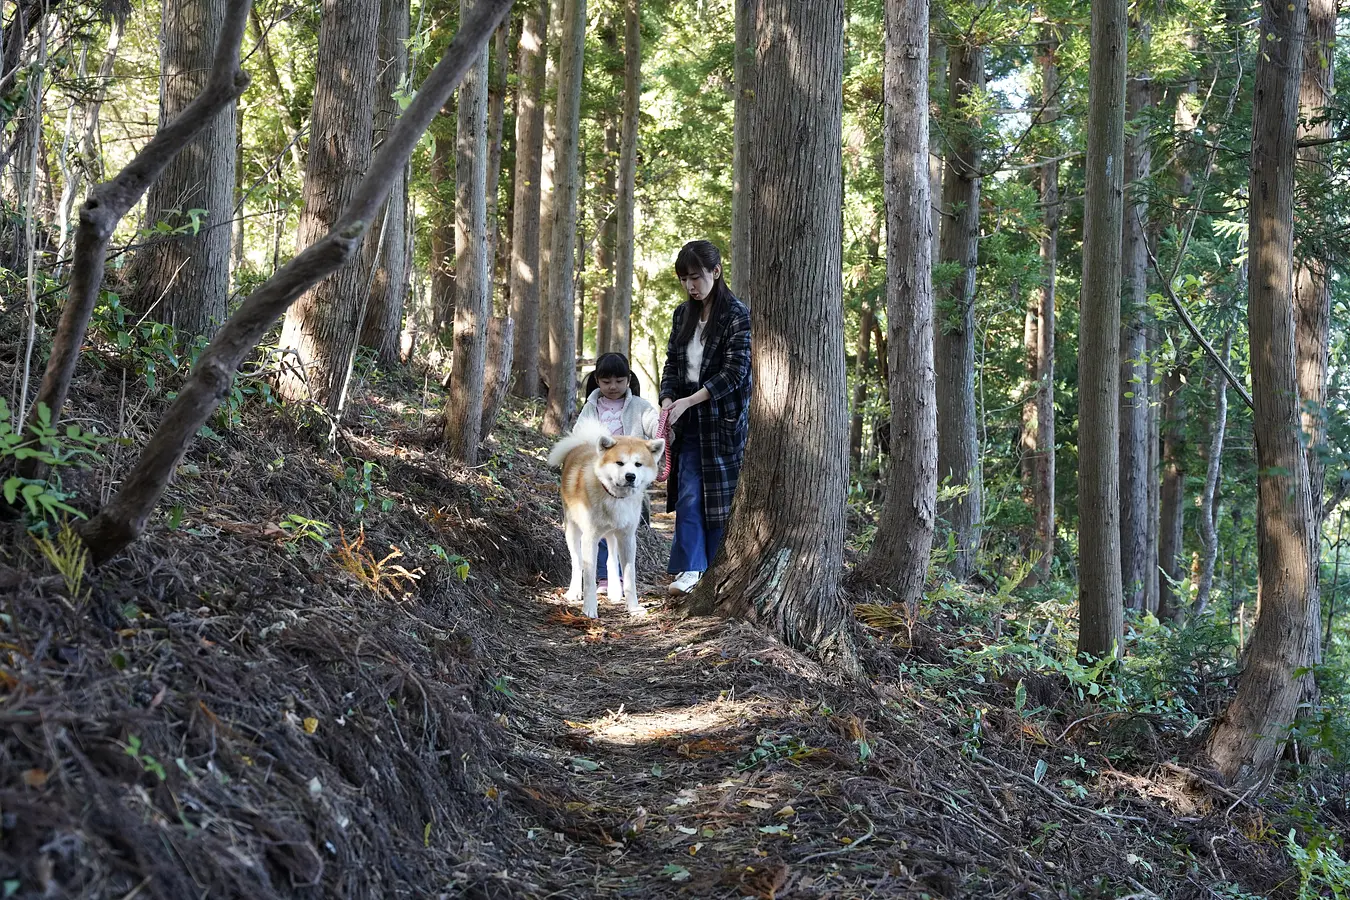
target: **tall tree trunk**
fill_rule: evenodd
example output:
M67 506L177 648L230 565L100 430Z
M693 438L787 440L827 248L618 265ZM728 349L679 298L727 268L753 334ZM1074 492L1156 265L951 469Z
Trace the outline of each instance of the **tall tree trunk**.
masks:
M1041 556L1032 573L1034 583L1050 579L1055 550L1055 477L1056 463L1054 399L1055 395L1056 291L1057 250L1060 224L1059 167L1058 162L1046 162L1040 170L1040 200L1044 207L1044 231L1040 240L1041 284L1039 289L1035 361L1036 444L1032 481L1036 544ZM1047 28L1044 33L1045 46L1042 65L1045 117L1049 123L1058 119L1059 72L1057 63L1058 39L1053 29Z
M625 0L624 93L616 193L617 243L614 283L613 322L611 340L612 350L631 355L633 273L635 252L635 200L640 99L641 95L641 41L639 0Z
M1293 294L1293 186L1299 89L1308 0L1264 0L1259 34L1266 37L1256 63L1249 218L1249 282L1248 313L1258 488L1258 612L1234 698L1209 735L1205 749L1224 779L1240 785L1257 785L1274 770L1310 678L1306 669L1316 661L1320 612L1311 556L1315 523L1299 410L1296 311Z
M1325 451L1326 433L1324 406L1327 388L1331 297L1327 263L1307 251L1295 276L1296 340L1300 397L1304 406L1302 421L1307 436L1307 459L1315 519L1313 560L1320 559L1321 506L1324 493L1325 469L1322 456ZM1326 141L1333 136L1328 108L1333 96L1335 36L1338 4L1333 0L1308 0L1308 30L1299 95L1300 141ZM1299 177L1310 179L1313 185L1328 184L1324 146L1309 146L1298 149Z
M575 324L574 332L576 337L575 354L576 360L586 357L585 343L586 329L586 263L588 242L586 238L584 212L585 208L586 180L585 164L587 158L585 148L579 145L577 178L578 190L575 205L577 214L574 267L574 290L573 305ZM576 367L574 362L573 375L575 376Z
M1200 526L1203 549L1203 555L1194 608L1197 617L1206 610L1211 597L1218 554L1218 519L1220 512L1218 489L1222 468L1222 459L1227 421L1227 393L1228 383L1222 372L1213 366L1216 396L1211 439L1207 449L1206 477L1200 507ZM1233 338L1231 330L1226 337L1222 355L1222 362L1227 365L1231 352Z
M455 225L453 197L453 175L451 164L454 151L454 142L447 134L434 135L429 174L431 184L433 219L431 226L430 247L432 331L438 341L444 343L450 338L455 314Z
M486 216L487 242L486 263L488 287L489 310L492 310L499 244L499 198L502 167L506 96L508 89L510 19L499 27L494 39L492 57L496 62L491 68L490 82L488 87L487 144Z
M485 369L483 409L480 430L480 442L485 442L493 429L506 395L511 373L511 360L514 344L513 334L514 326L513 320L508 317L494 316L488 321L487 336L487 355Z
M558 67L562 44L571 40L564 37L563 21L566 0L552 0L546 40L546 60L544 90L543 148L541 158L540 263L540 299L538 364L543 382L551 381L556 360L553 351L552 337L550 288L552 276L553 234L557 194L555 173L556 165L558 94Z
M942 503L938 512L955 535L956 555L951 564L952 574L961 581L973 576L976 567L982 511L982 480L976 419L974 306L979 237L981 123L977 118L959 122L954 115L944 181L942 206L947 217L940 241L942 262L958 264L960 272L935 309L935 357L938 429L938 477L953 487L966 488L965 495ZM985 53L982 47L960 42L950 47L948 79L949 106L954 110L979 109L985 83Z
M1016 389L1022 396L1021 427L1018 437L1018 458L1024 498L1029 505L1034 505L1033 481L1038 432L1036 419L1037 411L1036 399L1037 351L1039 340L1039 317L1040 313L1039 292L1030 292L1023 314L1023 328L1022 343L1024 378ZM1010 299L1016 302L1020 296L1022 286L1019 280L1010 285L1009 291Z
M598 224L598 239L595 245L595 271L592 281L596 307L596 355L613 350L614 304L615 289L614 276L614 260L617 242L617 222L615 213L618 143L618 131L612 119L606 125L598 188L595 207L603 218ZM612 49L617 53L617 41Z
M862 442L864 419L864 410L867 399L868 387L867 382L870 363L871 334L874 318L871 303L864 298L860 313L859 330L855 353L854 390L849 439L849 454L851 470L856 474L861 467Z
M756 29L763 0L734 0L734 59L733 78L735 90L733 121L733 178L731 260L729 284L738 294L744 294L751 261L749 257L752 238L749 231L753 215L748 206L752 193L749 138L749 125L757 99L756 85L757 43Z
M302 250L325 235L346 205L371 162L373 115L372 105L379 34L380 0L323 0L309 145L296 247ZM342 407L343 389L359 337L362 293L366 290L366 273L358 266L349 266L322 282L288 309L280 340L281 349L293 355L279 381L279 393L294 401L309 396L334 414Z
M1125 143L1125 176L1128 193L1123 223L1119 419L1121 569L1125 608L1143 610L1147 598L1146 581L1157 577L1157 568L1149 554L1149 480L1157 476L1149 467L1149 410L1151 387L1147 374L1148 285L1147 204L1142 182L1150 176L1151 158L1146 118L1151 105L1151 81L1148 73L1136 73L1127 83L1127 116L1136 127ZM1145 44L1149 41L1149 25L1136 19L1131 25L1136 39Z
M456 299L450 391L446 410L445 439L448 456L471 466L477 463L483 413L487 323L491 313L486 202L489 53L485 45L478 61L468 72L460 86L457 103L456 177ZM461 19L467 14L477 0L459 0Z
M1158 604L1157 614L1160 619L1176 621L1183 615L1186 605L1177 593L1185 575L1185 565L1183 557L1183 519L1185 500L1185 406L1182 394L1184 380L1180 364L1170 367L1164 379L1162 471L1161 501L1159 527Z
M938 462L938 435L933 330L931 160L929 145L928 0L888 0L886 6L884 90L885 101L884 148L887 254L887 314L891 419L891 457L886 496L866 572L880 582L893 585L901 602L912 607L922 597L935 527Z
M847 410L842 291L842 92L844 0L761 0L756 21L756 103L746 121L751 191L747 292L756 298L751 305L755 388L750 410L750 437L723 548L692 598L694 611L740 617L765 626L787 644L854 673L860 672L850 614L840 595L847 484ZM779 500L766 508L759 499L771 493Z
M1148 360L1144 368L1144 385L1148 399L1147 475L1146 484L1147 509L1146 520L1146 570L1144 604L1143 609L1156 614L1159 607L1159 580L1156 575L1159 558L1161 507L1161 446L1162 404L1157 398L1158 390L1156 386L1161 380L1157 361L1163 348L1157 323L1151 321L1145 326L1146 338L1145 347Z
M519 47L514 202L509 291L514 329L512 364L512 392L520 398L537 397L539 381L539 335L541 292L540 267L540 185L544 128L543 85L547 50L545 43L550 0L527 0Z
M1328 379L1331 297L1329 267L1325 261L1308 252L1295 276L1296 352L1300 398L1302 405L1313 522L1309 537L1313 588L1320 601L1321 585L1322 528L1324 521L1326 430L1325 405ZM1329 108L1333 98L1335 45L1338 5L1334 0L1308 0L1307 40L1299 94L1301 126L1299 136L1300 140L1331 140L1332 134ZM1316 170L1325 182L1323 146L1300 147L1298 159L1301 168ZM1315 706L1316 682L1307 678L1300 717L1308 717ZM1314 663L1322 662L1321 643L1314 642Z
M153 319L172 325L182 338L213 334L226 317L229 292L230 258L236 160L236 104L231 104L169 164L160 179L149 188L146 201L146 225L162 223L185 232L155 241L136 256L129 278L134 287L128 306ZM210 72L213 54L225 18L226 0L163 0L160 39L160 128L174 119L199 94Z
M1091 6L1090 98L1089 102L1079 354L1080 408L1079 412L1080 624L1078 651L1099 657L1120 652L1123 635L1119 478L1119 348L1126 69L1127 5L1125 0L1103 0Z
M576 381L575 370L577 336L573 317L575 304L574 275L577 215L580 97L582 84L586 18L586 0L562 0L564 12L560 25L556 133L554 146L555 184L553 208L552 251L550 255L548 283L550 370L548 401L543 423L544 433L559 435L570 426L575 410Z
M362 330L361 343L373 349L380 364L391 368L399 365L402 321L410 271L407 251L407 174L405 170L396 180L385 208L371 228L375 240L368 240L364 248L364 267L370 273L370 295ZM378 148L401 112L396 95L402 86L408 66L407 42L409 27L408 0L383 0L382 4L373 142Z
M945 137L935 132L935 123L930 116L930 132L928 141L931 214L931 260L934 264L941 259L941 237L946 210L942 208L944 176L944 164L941 152ZM945 100L947 92L948 64L948 46L944 37L934 28L933 21L937 16L937 4L930 3L930 14L928 46L930 104L938 104Z

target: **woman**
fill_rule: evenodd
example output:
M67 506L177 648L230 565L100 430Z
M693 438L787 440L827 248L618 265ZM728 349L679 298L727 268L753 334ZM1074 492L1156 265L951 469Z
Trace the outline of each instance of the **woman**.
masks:
M720 252L711 242L700 240L687 243L678 254L674 268L689 298L675 310L660 388L660 404L673 431L674 463L668 485L668 505L676 514L675 532L668 572L677 576L670 588L671 594L688 594L711 563L722 540L740 470L748 431L748 416L751 393L750 316L748 308L728 290L723 277Z

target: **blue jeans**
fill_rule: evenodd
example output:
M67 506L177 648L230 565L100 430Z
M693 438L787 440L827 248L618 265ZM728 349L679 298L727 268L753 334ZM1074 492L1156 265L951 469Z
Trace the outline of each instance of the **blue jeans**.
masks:
M597 564L597 582L607 580L607 564L608 558L607 543L604 539L600 539L598 547Z
M709 527L704 518L703 499L703 481L701 471L701 447L698 435L696 431L683 439L676 463L678 467L678 494L676 500L676 520L668 572L676 574L686 571L707 571L723 538L723 527Z

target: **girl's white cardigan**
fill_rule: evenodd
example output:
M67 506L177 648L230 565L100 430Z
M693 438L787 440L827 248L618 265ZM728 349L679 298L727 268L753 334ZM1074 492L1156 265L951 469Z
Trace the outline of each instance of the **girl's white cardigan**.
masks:
M633 395L630 390L625 398L621 418L624 435L639 436L650 439L656 436L660 412L646 399ZM598 388L589 395L576 423L579 428L584 421L593 421L599 424L598 400L601 395Z

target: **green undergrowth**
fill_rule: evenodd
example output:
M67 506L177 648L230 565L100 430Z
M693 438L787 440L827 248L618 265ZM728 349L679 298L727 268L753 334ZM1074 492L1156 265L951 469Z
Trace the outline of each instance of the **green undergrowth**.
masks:
M975 756L1012 746L1027 766L1023 774L1070 803L1107 803L1118 785L1118 774L1157 781L1169 773L1192 771L1212 790L1199 753L1207 729L1230 699L1241 658L1230 610L1221 603L1181 623L1163 622L1150 613L1128 612L1121 658L1099 660L1077 655L1077 586L1059 579L1033 587L1023 586L1030 560L1003 560L999 570L985 570L978 581L993 587L983 590L953 583L943 572L941 547L930 571L930 589L918 609L908 610L882 604L861 604L857 614L875 641L895 650L894 678L916 705L947 723L960 753ZM1292 729L1289 754L1273 785L1259 801L1215 795L1218 801L1249 814L1242 831L1249 840L1277 849L1297 876L1297 897L1350 897L1350 871L1343 823L1350 812L1346 791L1350 768L1350 659L1335 645L1316 673L1322 697ZM1218 897L1251 897L1233 883L1214 886Z

